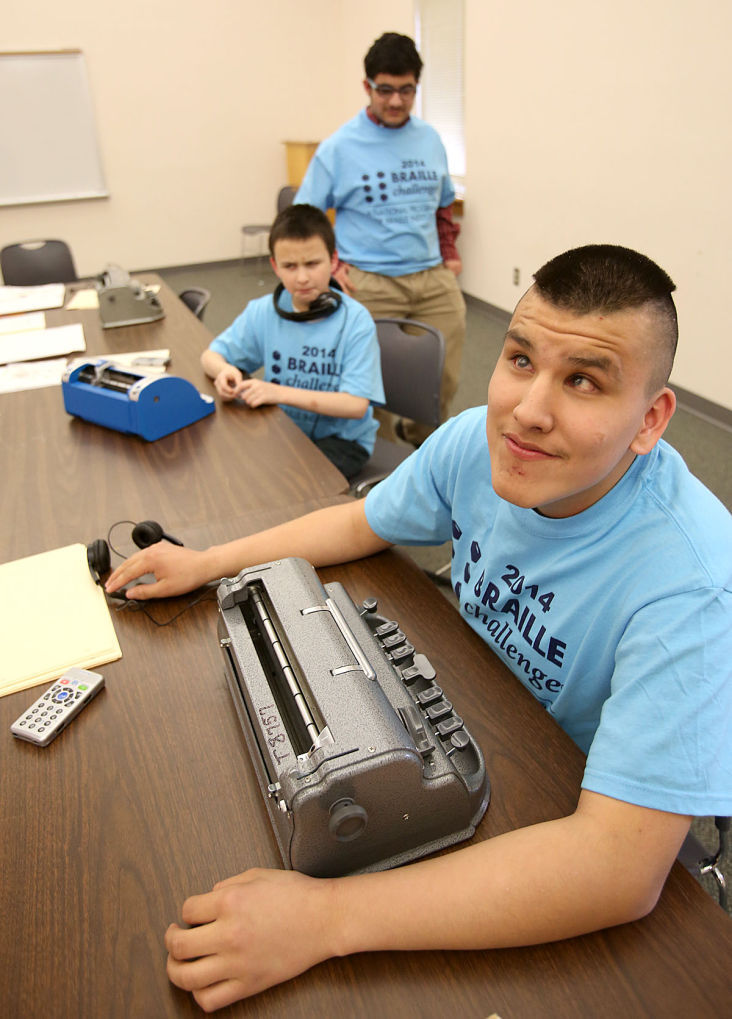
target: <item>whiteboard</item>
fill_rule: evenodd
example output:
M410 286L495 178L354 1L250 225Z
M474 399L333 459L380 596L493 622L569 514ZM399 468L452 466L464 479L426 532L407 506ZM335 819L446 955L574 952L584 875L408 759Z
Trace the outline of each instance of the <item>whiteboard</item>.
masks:
M11 205L104 197L108 196L100 157L85 61L80 50L47 52L0 53L0 205Z

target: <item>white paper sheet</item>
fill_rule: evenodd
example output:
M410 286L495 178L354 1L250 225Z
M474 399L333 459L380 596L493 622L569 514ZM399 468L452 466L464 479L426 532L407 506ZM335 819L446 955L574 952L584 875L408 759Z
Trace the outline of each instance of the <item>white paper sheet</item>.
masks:
M0 317L0 334L22 332L32 330L38 330L45 329L46 325L45 314L41 311L21 314L4 316Z
M0 394L34 389L60 385L67 364L66 357L53 359L24 362L5 365L0 365Z
M0 335L0 364L4 364L53 357L73 352L86 350L83 328L80 322L46 329Z
M0 315L11 314L62 307L65 295L65 286L62 282L40 286L28 287L4 286L0 288Z

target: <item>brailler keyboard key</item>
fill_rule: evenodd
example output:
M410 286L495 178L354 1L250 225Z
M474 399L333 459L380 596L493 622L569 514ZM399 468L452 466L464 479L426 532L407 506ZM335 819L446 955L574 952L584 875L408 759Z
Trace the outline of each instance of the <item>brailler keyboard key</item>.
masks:
M426 714L430 721L435 722L443 718L452 712L452 705L448 700L443 699L427 707Z
M445 738L451 735L463 727L463 719L456 715L450 717L445 719L437 724L436 729L441 738Z
M389 653L393 661L398 661L414 654L414 648L410 643L406 642L405 643L397 647L389 649Z
M406 640L405 634L401 630L397 629L396 631L382 638L382 643L384 647L388 649L401 644Z
M418 693L416 699L422 705L428 705L442 698L443 694L443 691L441 687L435 684Z
M376 627L375 633L378 637L382 638L398 630L399 626L398 622L394 620L390 620Z

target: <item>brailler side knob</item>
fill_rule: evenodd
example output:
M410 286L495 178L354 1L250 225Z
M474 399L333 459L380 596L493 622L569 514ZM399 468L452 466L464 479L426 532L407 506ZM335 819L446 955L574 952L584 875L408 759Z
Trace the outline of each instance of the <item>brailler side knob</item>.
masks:
M335 802L330 809L330 818L328 824L330 835L339 842L346 842L351 841L359 837L365 829L368 819L367 811L350 799L343 799Z

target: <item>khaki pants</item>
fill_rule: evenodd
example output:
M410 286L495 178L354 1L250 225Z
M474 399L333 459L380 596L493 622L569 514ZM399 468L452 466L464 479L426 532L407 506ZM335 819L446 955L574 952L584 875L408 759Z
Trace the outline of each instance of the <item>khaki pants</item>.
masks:
M445 340L445 360L440 402L441 420L446 420L449 413L449 405L457 389L465 332L465 303L454 274L444 264L421 272L395 277L391 277L363 271L354 266L350 266L349 275L353 288L353 296L366 307L374 318L410 318L433 326L441 331ZM403 421L404 436L414 443L422 442L433 429L419 423ZM396 416L376 408L375 415L380 423L379 436L393 440Z

